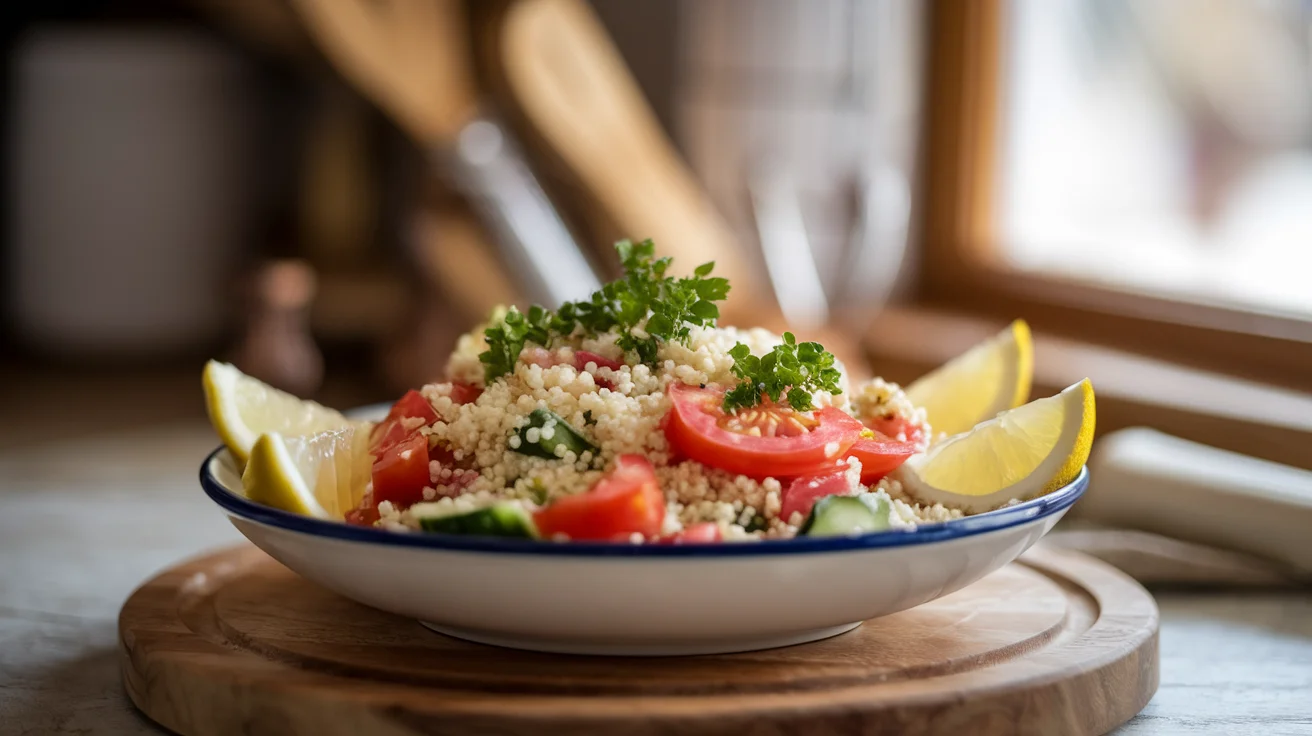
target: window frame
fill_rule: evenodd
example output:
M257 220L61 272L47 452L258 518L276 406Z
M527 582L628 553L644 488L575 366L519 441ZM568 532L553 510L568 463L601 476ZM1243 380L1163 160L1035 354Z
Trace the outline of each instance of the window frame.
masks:
M920 226L921 263L916 282L918 301L930 306L985 314L1004 319L1024 315L1037 329L1212 370L1305 390L1312 389L1312 321L1275 313L1120 289L1067 278L1022 272L1008 267L996 256L1000 239L995 223L1006 24L1008 0L933 0L928 15L928 64L925 102L926 138Z

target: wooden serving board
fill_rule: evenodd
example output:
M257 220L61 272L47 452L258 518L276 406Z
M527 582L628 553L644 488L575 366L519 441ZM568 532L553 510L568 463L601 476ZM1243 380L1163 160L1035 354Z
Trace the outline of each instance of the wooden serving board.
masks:
M1075 552L1040 548L966 589L908 611L867 622L853 631L824 641L760 652L681 658L608 658L539 654L473 644L431 632L414 621L361 606L302 579L254 548L244 545L176 566L144 584L126 602L120 615L121 669L128 696L146 715L175 732L191 736L214 734L662 734L1102 733L1129 719L1146 705L1158 685L1157 610L1152 597L1134 581L1107 565Z

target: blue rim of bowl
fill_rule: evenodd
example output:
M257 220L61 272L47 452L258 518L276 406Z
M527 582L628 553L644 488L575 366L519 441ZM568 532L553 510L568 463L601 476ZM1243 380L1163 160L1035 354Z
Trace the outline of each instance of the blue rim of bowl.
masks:
M846 537L804 538L738 543L686 544L669 545L592 542L558 542L433 534L407 534L302 516L252 502L226 488L211 470L225 450L222 446L209 455L200 468L200 482L207 495L229 515L274 528L341 541L399 547L536 556L617 557L656 558L679 557L718 558L807 553L826 553L897 547L944 542L1026 524L1067 509L1081 497L1088 485L1090 475L1086 466L1071 483L1044 496L1006 508L945 522L921 525L913 530L893 530Z

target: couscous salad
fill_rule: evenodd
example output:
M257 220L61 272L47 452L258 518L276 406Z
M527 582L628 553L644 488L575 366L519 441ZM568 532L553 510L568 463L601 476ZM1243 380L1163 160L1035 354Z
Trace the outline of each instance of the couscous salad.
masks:
M673 275L670 258L657 258L652 242L617 244L625 275L584 300L557 308L503 309L459 341L441 381L408 392L376 423L354 422L331 410L280 393L222 363L211 363L205 374L211 417L233 454L244 464L247 497L290 510L403 533L447 533L642 544L743 541L907 529L978 513L1053 490L1071 480L1087 456L1093 421L1092 392L1086 381L1053 397L1029 403L1029 332L1021 322L905 390L880 378L851 384L841 363L820 344L766 331L718 326L716 317L731 287L707 262L683 277ZM948 426L974 427L959 435L934 434L938 414Z

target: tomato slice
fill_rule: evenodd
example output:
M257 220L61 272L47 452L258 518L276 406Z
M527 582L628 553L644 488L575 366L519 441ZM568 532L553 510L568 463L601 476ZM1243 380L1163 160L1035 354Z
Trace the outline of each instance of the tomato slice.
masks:
M534 514L535 523L544 538L563 533L573 540L618 540L635 532L652 538L659 533L666 511L666 504L650 462L640 455L621 455L617 461L616 468L587 492L558 499Z
M790 521L794 512L800 513L804 517L809 514L816 501L829 495L841 495L850 493L851 489L843 471L838 471L825 474L795 478L783 494L780 516L785 521Z
M894 415L863 421L866 426L878 434L891 440L901 442L897 438L900 433L905 438L905 442L915 445L920 443L923 438L924 432L922 426L910 422L903 416L895 414Z
M861 438L849 449L847 457L856 457L862 464L861 482L868 485L875 483L902 464L917 451L917 445L912 442L904 442L892 439L875 432L874 438Z
M896 415L876 417L862 421L868 429L849 451L847 457L856 457L862 464L861 482L868 485L875 483L902 464L919 449L923 438L923 427L907 421L903 416ZM905 440L896 439L900 434Z
M423 500L423 489L431 483L429 469L429 456L426 436L416 433L381 453L372 466L373 498L376 503L388 501L400 506L407 506Z
M703 522L687 527L683 531L663 537L658 541L663 544L706 543L715 543L723 541L719 525L713 522Z
M859 421L837 408L825 407L815 411L809 416L782 405L765 405L727 416L722 408L723 390L690 386L675 382L668 389L673 406L666 425L666 437L678 452L703 464L750 477L793 477L831 470L835 464L858 439L864 428Z

